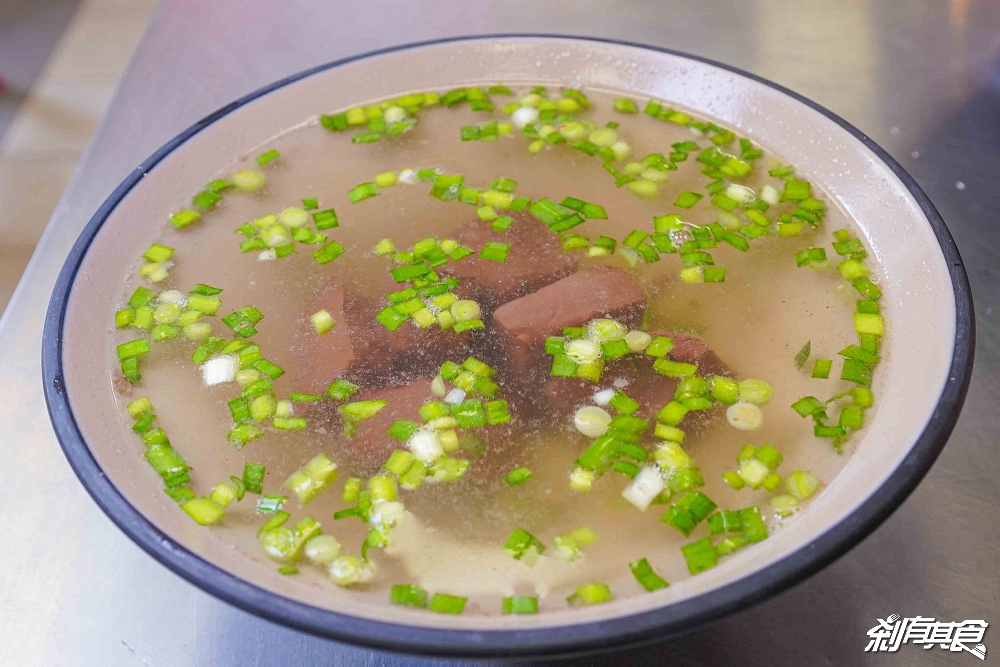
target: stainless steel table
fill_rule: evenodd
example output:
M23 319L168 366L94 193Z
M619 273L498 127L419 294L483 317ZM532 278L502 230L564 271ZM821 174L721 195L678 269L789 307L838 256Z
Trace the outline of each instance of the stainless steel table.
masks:
M429 664L337 645L269 624L209 597L164 569L128 541L90 501L65 462L49 426L40 387L39 346L44 311L56 274L77 234L107 194L144 157L193 121L248 91L310 65L393 44L450 35L493 32L555 32L621 38L685 50L745 68L801 92L847 118L887 148L917 178L944 215L967 262L977 302L979 330L978 361L964 415L936 467L904 506L863 544L817 576L778 597L702 631L654 648L578 661L578 665L644 664L698 665L971 664L973 656L904 646L895 654L863 654L867 630L890 613L1000 622L1000 570L998 562L1000 479L998 416L1000 393L1000 239L1000 3L995 0L859 0L676 2L565 0L464 3L435 0L250 4L234 0L199 3L166 0L158 11L91 146L67 190L0 326L0 503L6 548L0 549L0 664L32 667L351 665Z

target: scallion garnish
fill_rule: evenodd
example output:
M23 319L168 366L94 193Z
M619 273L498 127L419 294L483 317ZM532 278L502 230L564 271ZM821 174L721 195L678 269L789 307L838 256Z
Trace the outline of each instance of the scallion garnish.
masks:
M318 454L303 467L294 473L284 482L282 486L294 492L298 498L301 505L305 505L312 501L321 491L333 483L337 475L337 466L327 457L323 454Z
M435 593L428 606L429 610L437 613L448 614L462 614L468 598L439 593Z
M311 215L317 230L322 230L339 227L339 221L335 210L331 208L325 210L316 212Z
M525 614L536 614L538 611L538 601L536 597L530 596L512 596L510 597L504 597L502 601L502 611L503 615L514 614L520 615Z
M262 167L277 159L280 155L279 151L275 149L271 149L257 156L256 159L257 164Z
M576 591L566 599L572 605L589 605L610 602L613 598L610 588L605 584L601 583L589 583L577 587Z
M794 359L796 367L801 369L809 359L811 352L811 341L807 341L805 345L797 352Z
M669 586L668 582L661 577L654 571L646 558L642 558L629 564L629 568L636 579L646 590L651 592Z
M387 401L383 399L368 400L344 404L338 407L338 410L344 417L353 421L359 421L368 419L372 417L385 407Z
M320 264L325 264L332 261L344 253L345 249L341 244L336 241L331 241L312 253L314 259Z
M828 379L832 368L832 360L828 359L817 359L814 364L811 375L811 377L819 379Z
M195 497L180 503L180 508L200 525L210 525L216 523L224 517L225 513L224 509L208 498L202 497Z
M689 572L693 575L714 567L717 565L717 557L715 549L710 538L705 538L683 546L681 550L688 568Z
M427 591L418 586L410 584L398 584L393 586L390 591L390 602L395 605L408 606L419 608L427 608Z
M512 471L505 476L505 482L510 486L514 487L522 485L534 475L528 468L521 467Z
M686 209L689 209L699 202L703 197L703 195L689 191L683 191L674 203L675 206Z
M483 247L480 253L479 257L488 261L501 262L506 262L510 249L510 244L499 242L488 242Z
M505 543L504 548L507 553L514 558L523 562L530 567L534 565L538 558L545 550L545 546L530 533L517 527Z
M352 203L357 203L364 200L379 195L378 186L372 182L367 183L363 183L351 189L348 193L350 199Z

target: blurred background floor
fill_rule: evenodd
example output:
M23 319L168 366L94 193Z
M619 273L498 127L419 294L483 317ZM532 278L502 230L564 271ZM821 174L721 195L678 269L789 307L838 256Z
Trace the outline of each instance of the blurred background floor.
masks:
M0 78L4 82L0 95L0 316L5 308L60 197L116 89L132 53L152 15L157 0L1 0L0 5Z

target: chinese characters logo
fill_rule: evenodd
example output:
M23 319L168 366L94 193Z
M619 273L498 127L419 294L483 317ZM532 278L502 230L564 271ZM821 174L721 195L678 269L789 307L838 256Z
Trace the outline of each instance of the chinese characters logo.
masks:
M892 614L886 619L877 619L878 624L867 632L867 636L871 639L865 649L866 652L896 652L903 643L923 645L923 649L931 649L936 643L940 648L955 652L966 651L983 661L988 650L982 642L988 623L982 620L968 620L960 622L946 622L924 617L907 618L901 619L898 614Z

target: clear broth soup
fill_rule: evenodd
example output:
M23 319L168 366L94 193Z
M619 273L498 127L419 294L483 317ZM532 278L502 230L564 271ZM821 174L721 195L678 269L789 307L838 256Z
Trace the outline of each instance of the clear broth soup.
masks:
M120 395L124 428L140 431L135 456L146 454L180 508L251 559L322 586L343 585L437 613L534 613L640 594L688 577L794 521L843 467L871 402L870 379L881 354L877 272L845 212L780 158L690 112L601 90L503 91L487 88L404 97L309 120L224 168L205 192L174 221L152 241L173 250L148 253L124 286L109 375ZM630 566L636 581L612 590L602 585ZM152 339L149 352L134 357L119 344ZM332 330L321 333L310 317L324 310L332 319ZM357 201L356 185L376 183L377 195ZM255 488L248 462L266 468L261 490ZM188 295L199 284L223 289L217 294ZM312 253L338 255L323 264ZM465 176L457 189L446 176Z

